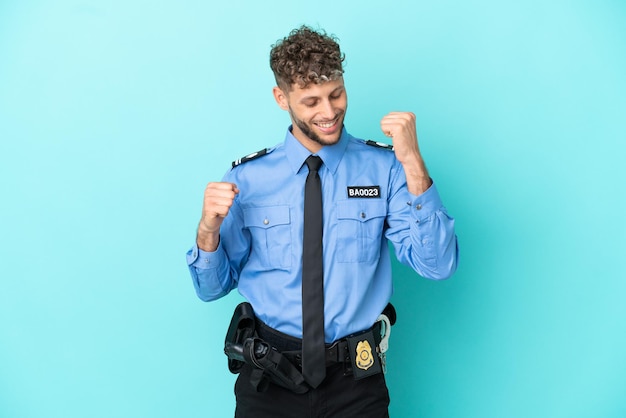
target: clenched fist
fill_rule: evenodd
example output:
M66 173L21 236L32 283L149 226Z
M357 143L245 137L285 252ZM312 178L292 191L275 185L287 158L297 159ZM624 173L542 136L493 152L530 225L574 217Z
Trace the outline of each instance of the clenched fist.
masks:
M384 134L392 139L394 150L396 157L403 167L407 178L407 185L410 192L418 196L429 188L432 183L428 174L419 149L416 128L416 117L414 113L410 112L391 112L382 118L381 123L381 128Z
M220 182L211 182L205 187L202 215L198 228L197 243L199 248L205 251L215 251L219 243L219 234L220 226L230 210L235 198L239 191L236 185L232 183Z

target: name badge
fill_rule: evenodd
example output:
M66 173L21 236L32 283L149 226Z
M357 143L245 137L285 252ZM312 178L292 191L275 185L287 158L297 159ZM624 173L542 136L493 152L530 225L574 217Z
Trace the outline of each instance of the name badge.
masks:
M381 198L380 190L380 186L348 186L347 189L348 198Z

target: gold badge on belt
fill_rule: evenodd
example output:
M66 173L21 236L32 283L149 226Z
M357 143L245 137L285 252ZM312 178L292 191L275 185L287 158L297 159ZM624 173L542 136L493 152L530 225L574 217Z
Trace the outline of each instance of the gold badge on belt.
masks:
M371 347L367 340L362 340L357 343L356 350L356 363L357 367L363 370L367 370L374 364L374 360Z
M346 337L349 349L349 354L351 362L353 375L356 380L382 372L380 359L376 351L376 339L373 330L369 329L370 330Z

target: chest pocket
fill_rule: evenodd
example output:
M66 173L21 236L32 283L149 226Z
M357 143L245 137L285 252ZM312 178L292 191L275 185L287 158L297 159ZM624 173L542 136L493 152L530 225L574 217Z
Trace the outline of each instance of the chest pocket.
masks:
M289 206L269 206L265 207L254 207L243 209L244 226L249 230L252 238L252 248L249 263L259 263L259 267L266 269L288 269L291 265L291 226Z
M387 213L385 201L378 200L374 201L364 199L341 201L337 204L338 261L343 262L376 262L380 255L384 221Z

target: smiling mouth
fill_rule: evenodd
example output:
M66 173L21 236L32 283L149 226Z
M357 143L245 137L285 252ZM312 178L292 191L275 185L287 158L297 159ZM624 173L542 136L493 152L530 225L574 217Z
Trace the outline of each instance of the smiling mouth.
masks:
M314 122L314 126L315 125L322 129L329 129L335 126L337 123L339 119L340 118L335 118L334 120L327 122Z

